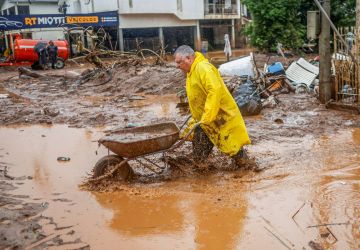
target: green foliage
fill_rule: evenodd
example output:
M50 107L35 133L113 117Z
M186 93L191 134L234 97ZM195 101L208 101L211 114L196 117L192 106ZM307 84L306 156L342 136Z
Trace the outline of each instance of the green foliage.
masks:
M340 27L344 27L355 26L356 16L355 8L356 4L356 0L331 0L331 18L335 25L335 26Z
M245 32L250 38L252 45L262 50L270 51L275 49L278 42L283 44L284 47L297 49L303 44L303 36L305 33L305 25L301 23L301 17L300 13L301 1L297 0L244 0L244 2L250 11L253 21L247 28Z
M253 22L245 28L245 34L249 36L252 45L261 50L272 51L275 49L278 42L282 43L284 47L291 49L297 49L304 43L306 32L306 18L308 10L318 10L313 0L243 0L243 2L248 8L252 16ZM345 26L355 26L355 8L356 0L331 0L331 18L336 27Z

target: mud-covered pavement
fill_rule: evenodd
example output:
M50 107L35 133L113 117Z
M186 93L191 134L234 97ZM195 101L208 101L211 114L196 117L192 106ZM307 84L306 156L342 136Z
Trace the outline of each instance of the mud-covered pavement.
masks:
M93 81L77 87L67 75L69 71L81 73L88 65L68 67L62 71L45 71L50 75L45 79L17 79L17 72L1 69L1 94L9 94L8 98L0 99L1 114L0 147L1 195L0 248L70 249L252 249L360 249L359 193L360 177L360 121L359 116L327 109L311 95L288 94L277 96L281 103L275 107L264 109L260 116L244 118L253 144L247 147L249 154L263 171L257 172L245 170L225 171L226 159L216 150L212 156L212 164L217 171L204 172L194 171L194 175L179 175L174 178L154 179L145 183L140 179L127 184L111 183L102 188L102 192L87 191L79 187L89 175L95 162L107 153L107 149L98 146L96 142L107 129L132 125L171 121L181 124L187 113L175 107L178 101L176 94L181 87L183 76L175 68L155 66L120 68L111 82L98 86ZM188 144L179 149L178 154L185 156L190 153ZM59 162L55 159L60 156L68 156L71 160L67 162Z

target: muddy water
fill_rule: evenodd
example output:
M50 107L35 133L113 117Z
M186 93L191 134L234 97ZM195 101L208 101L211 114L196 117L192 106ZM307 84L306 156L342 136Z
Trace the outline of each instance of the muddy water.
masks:
M97 160L108 152L101 147L96 155L97 143L91 142L101 137L101 129L73 129L62 126L43 127L35 126L32 127L10 127L0 129L1 147L1 161L6 162L9 167L9 176L30 176L34 179L21 180L16 183L18 189L12 193L29 195L29 201L49 203L48 208L43 215L53 217L60 227L72 226L76 233L73 237L79 237L90 245L92 249L279 249L310 249L309 242L315 242L326 248L339 249L360 249L360 197L359 193L360 183L360 129L341 130L334 134L318 137L308 136L296 138L279 137L269 141L260 141L255 145L249 147L249 151L266 170L260 173L242 172L231 172L219 173L212 176L193 179L189 178L169 182L141 185L122 186L120 191L109 193L92 193L79 190L78 186ZM67 156L72 159L68 162L59 162L55 159L59 156ZM48 234L53 233L52 228L44 226Z

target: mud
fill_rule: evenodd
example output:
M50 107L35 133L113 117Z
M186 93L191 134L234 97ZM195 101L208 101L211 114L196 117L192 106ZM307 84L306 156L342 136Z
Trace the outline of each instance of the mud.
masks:
M22 78L18 78L16 69L10 70L0 69L2 70L0 78L1 83L0 92L9 94L10 98L4 98L0 99L0 125L16 124L63 123L79 127L105 125L111 125L124 126L128 123L139 123L143 117L141 113L135 118L129 120L128 116L128 109L132 108L132 102L139 98L146 99L142 96L153 94L159 95L176 94L177 90L182 88L184 77L181 71L172 66L167 67L153 66L144 66L140 68L134 67L120 67L114 71L113 80L104 85L98 86L91 81L81 85L77 85L75 80L66 78L67 72L71 69L67 69L53 73L46 70L44 79ZM77 67L73 66L70 71L80 73L86 70L86 66L82 67ZM153 113L151 121L158 119ZM118 115L127 113L127 115Z
M108 180L90 189L78 188L91 175L92 167L96 161L109 152L103 147L98 148L97 140L107 131L122 127L172 121L180 126L188 114L176 107L178 99L176 94L185 78L173 67L164 68L146 66L143 73L141 68L129 67L119 69L112 82L99 86L90 82L78 87L68 79L52 76L45 79L17 79L17 71L1 69L1 94L10 94L7 98L0 98L1 125L7 126L0 128L1 195L0 248L25 248L31 246L37 249L60 247L66 249L110 249L114 247L124 249L200 249L312 249L316 247L327 249L360 249L359 197L360 171L358 164L360 157L360 116L327 109L313 96L306 94L282 94L278 96L280 103L273 108L264 109L258 117L244 117L252 142L247 148L248 153L263 171L257 172L242 169L227 171L232 161L214 148L207 162L195 165L191 156L191 144L187 142L174 152L168 155L168 167L159 175L135 162L129 163L136 173L135 178L126 184ZM69 162L59 162L55 159L60 156L71 157ZM46 74L65 74L69 68L62 71L47 71ZM80 74L87 66L70 68ZM161 163L163 158L161 154L150 159ZM84 127L79 130L71 127Z

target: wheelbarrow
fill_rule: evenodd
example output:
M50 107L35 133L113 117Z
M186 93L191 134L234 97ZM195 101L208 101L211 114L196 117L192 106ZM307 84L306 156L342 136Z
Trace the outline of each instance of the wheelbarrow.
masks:
M183 139L179 140L180 129L186 124L190 117L189 117L179 129L175 123L169 122L137 127L120 129L111 131L103 137L99 139L99 145L103 145L114 154L109 154L98 160L93 169L93 178L99 180L111 176L115 176L119 180L125 180L129 179L133 176L134 171L128 162L135 161L156 174L160 174L167 168L166 159L166 153L173 150L183 144L196 127L195 126L185 135ZM148 157L156 154L163 154L162 160L165 165L161 166L153 160Z

